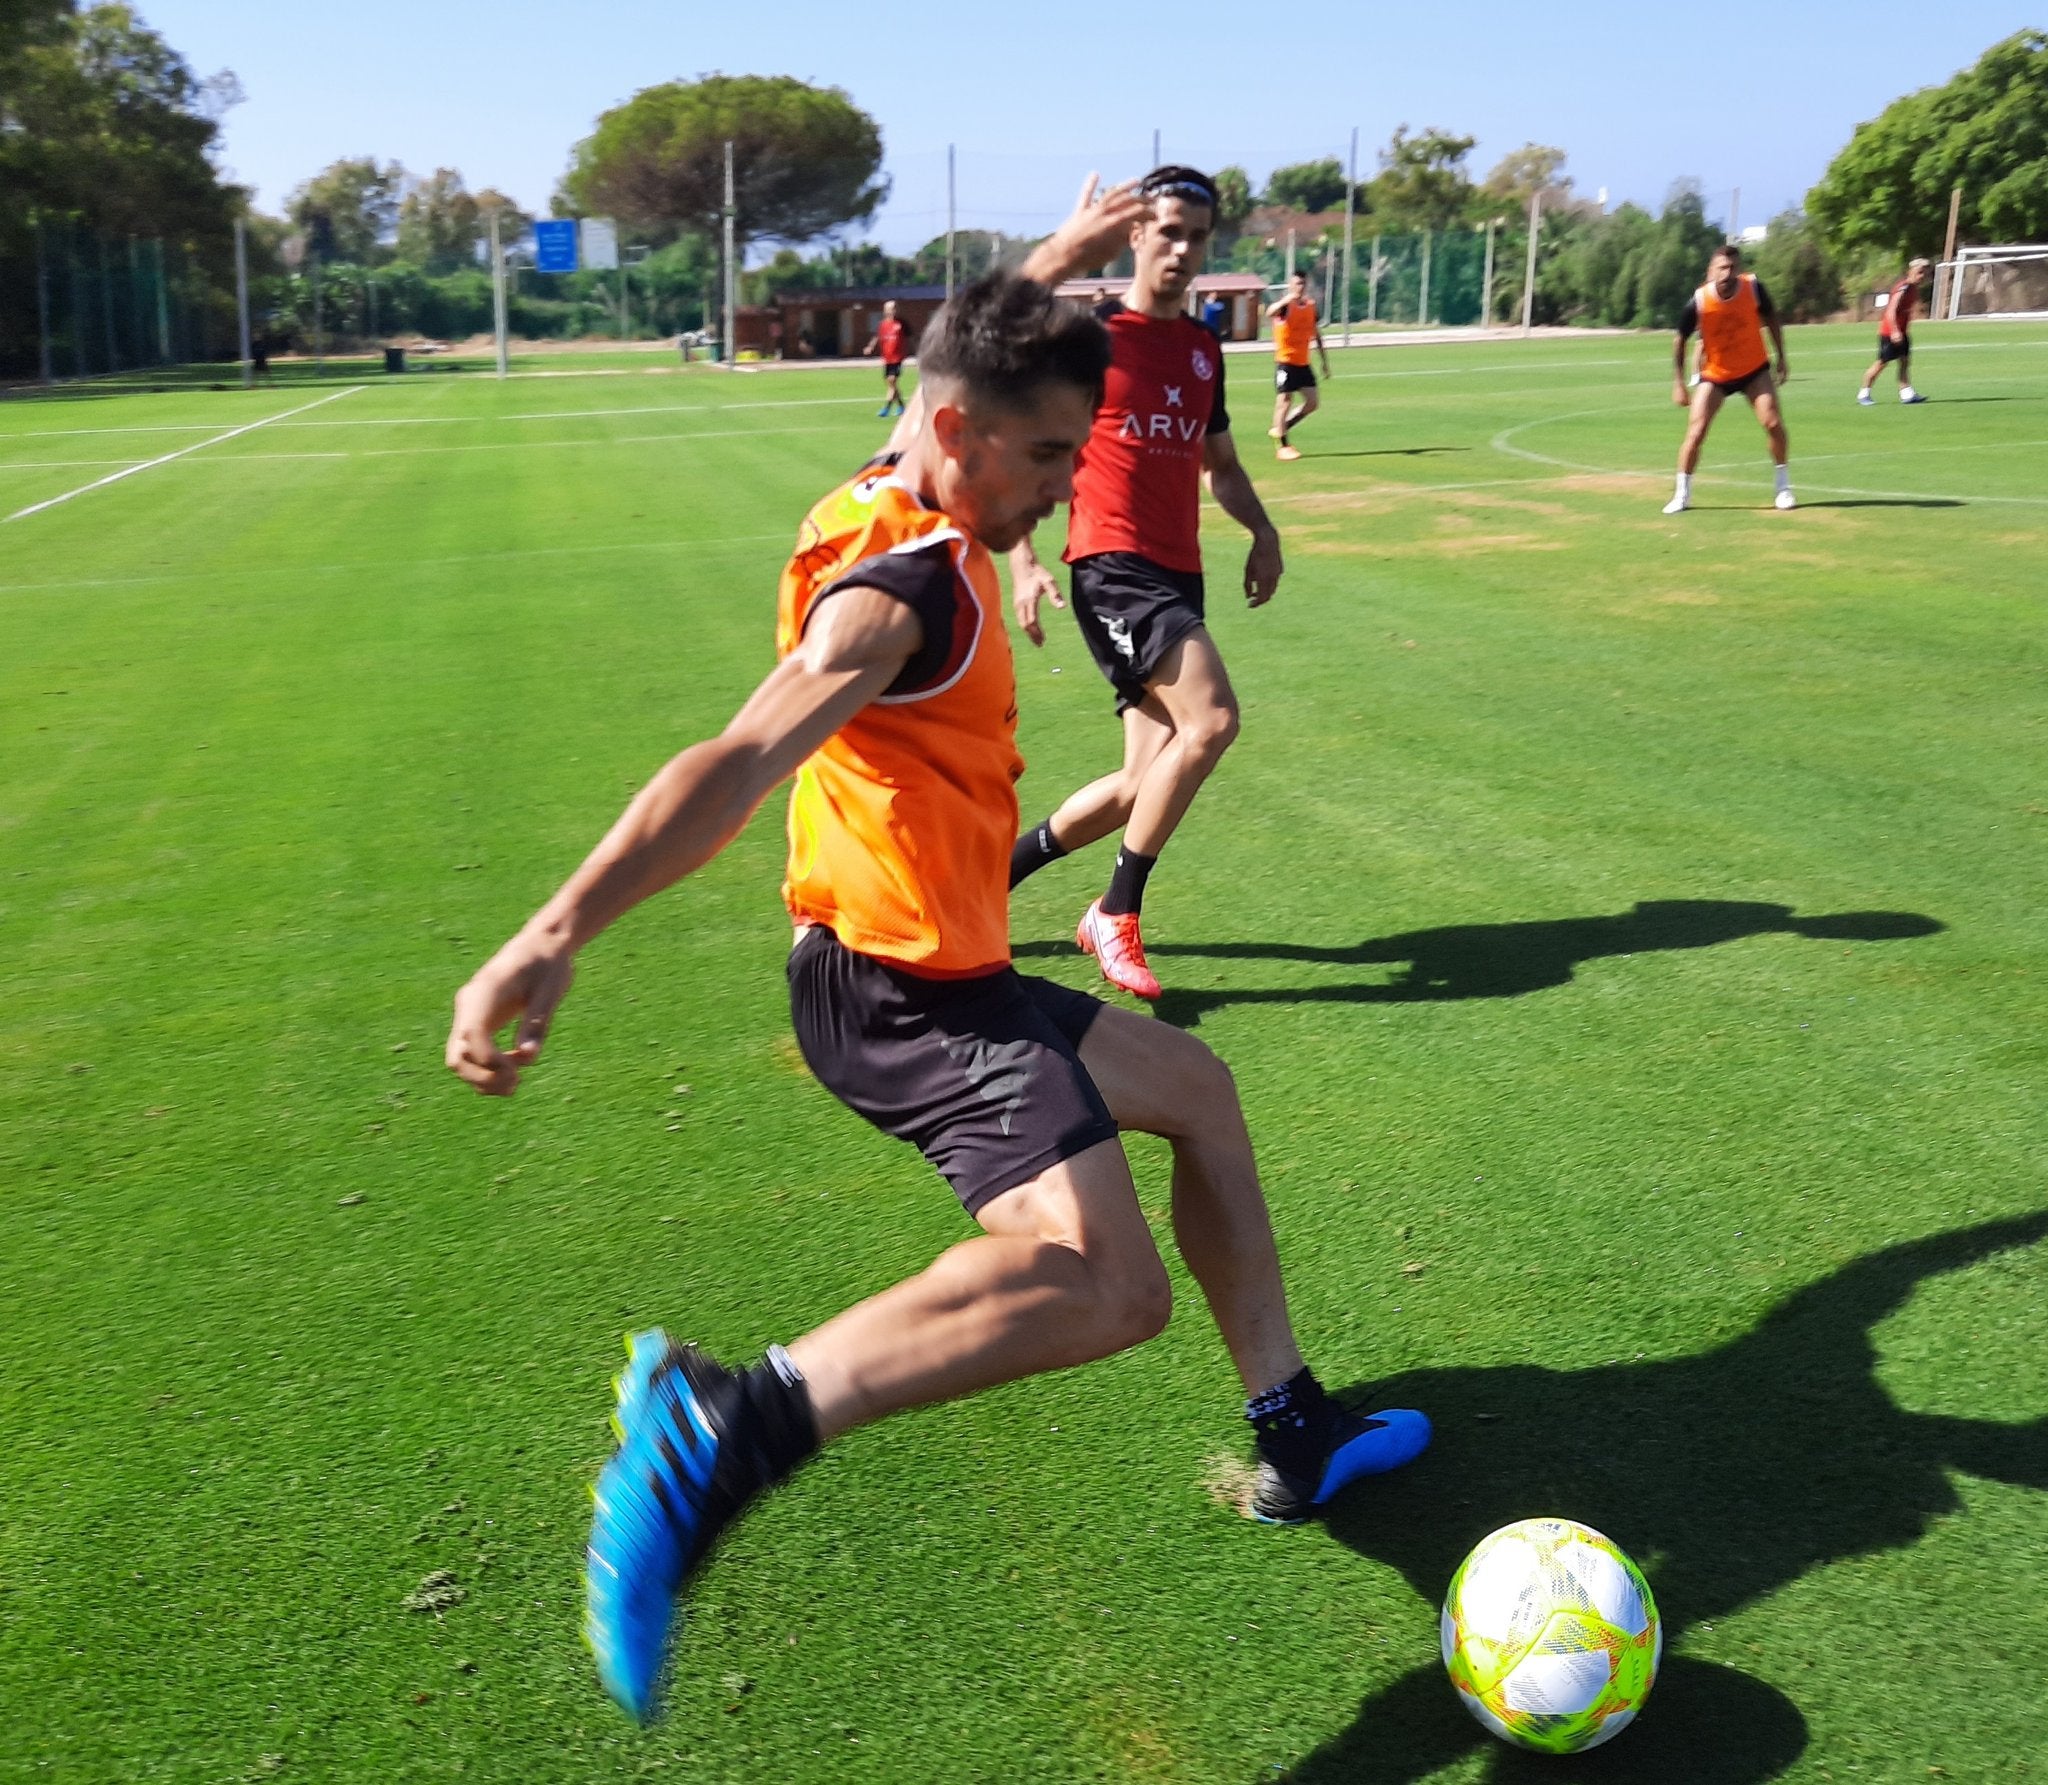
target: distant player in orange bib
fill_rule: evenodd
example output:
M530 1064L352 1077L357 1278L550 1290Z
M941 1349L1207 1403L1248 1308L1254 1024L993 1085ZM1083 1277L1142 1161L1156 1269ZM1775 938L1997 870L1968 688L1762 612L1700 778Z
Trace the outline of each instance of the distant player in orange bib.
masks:
M1788 442L1776 389L1788 374L1784 336L1770 297L1757 276L1740 271L1740 249L1731 243L1716 250L1709 263L1707 281L1699 287L1681 314L1674 351L1674 403L1691 411L1681 451L1674 495L1663 511L1671 516L1689 509L1692 479L1709 428L1727 397L1738 393L1750 401L1768 439L1776 477L1775 507L1784 511L1797 507L1789 479ZM1696 333L1702 338L1698 385L1688 397L1685 380L1688 343ZM1764 336L1767 328L1775 346L1777 369L1774 382Z
M1316 307L1309 295L1306 274L1298 270L1289 276L1288 295L1265 311L1272 325L1276 360L1274 421L1268 435L1278 442L1277 457L1285 462L1301 458L1300 452L1289 443L1289 432L1321 406L1317 380L1310 364L1311 346L1320 355L1325 379L1331 374Z
M907 329L897 316L895 300L884 302L882 317L873 336L863 351L866 357L880 353L885 377L885 401L877 416L887 418L893 411L900 415L906 411L900 388L900 379L907 355Z
M1252 1507L1276 1523L1306 1518L1353 1480L1405 1464L1429 1442L1429 1422L1417 1411L1351 1412L1325 1393L1298 1348L1256 1164L1231 1075L1203 1043L1182 1031L1014 969L1009 953L1007 867L1018 816L1015 676L991 551L1009 549L1070 495L1112 352L1106 327L1047 286L1121 248L1136 218L1128 187L1093 205L1084 204L1025 264L1047 282L993 273L949 300L923 336L922 422L809 512L780 582L775 667L718 735L684 750L657 772L567 884L458 992L446 1063L484 1094L510 1095L537 1060L582 948L625 912L711 861L792 773L784 901L796 927L786 970L795 1036L813 1075L856 1113L924 1153L979 1228L922 1269L734 1371L654 1328L633 1338L616 1405L617 1449L599 1478L587 1556L585 1625L605 1688L637 1719L656 1712L680 1596L733 1520L840 1434L897 1412L1103 1358L1154 1337L1167 1323L1172 1284L1135 1189L1120 1130L1161 1135L1173 1150L1172 1232L1242 1381L1259 1468ZM1135 1391L1098 1380L1095 1397Z
M1931 269L1931 262L1922 257L1912 260L1906 273L1890 290L1880 326L1877 358L1867 370L1857 399L1862 406L1872 406L1874 384L1887 366L1896 365L1902 403L1912 405L1927 400L1912 385L1910 375L1910 326L1918 310L1921 286Z

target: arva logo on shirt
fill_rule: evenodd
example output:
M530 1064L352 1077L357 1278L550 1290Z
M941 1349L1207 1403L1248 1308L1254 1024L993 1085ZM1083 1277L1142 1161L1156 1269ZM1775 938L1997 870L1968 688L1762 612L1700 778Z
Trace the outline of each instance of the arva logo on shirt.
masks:
M1131 412L1126 414L1117 431L1118 437L1142 440L1163 439L1193 442L1201 437L1206 425L1206 418L1155 412L1146 417Z

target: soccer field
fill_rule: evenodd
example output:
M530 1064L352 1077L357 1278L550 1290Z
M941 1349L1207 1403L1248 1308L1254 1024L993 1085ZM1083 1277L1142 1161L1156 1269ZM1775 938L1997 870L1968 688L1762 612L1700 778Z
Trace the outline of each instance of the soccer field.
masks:
M1794 513L1774 513L1760 430L1738 404L1716 424L1689 515L1661 517L1679 434L1665 335L1344 351L1295 465L1270 460L1268 360L1229 357L1237 437L1286 540L1287 579L1259 613L1234 598L1242 536L1210 510L1210 615L1243 701L1244 733L1162 861L1145 908L1165 1020L1194 1028L1235 1067L1259 1148L1306 1349L1327 1381L1431 1413L1435 1448L1316 1527L1275 1531L1238 1515L1248 1444L1233 1373L1184 1271L1170 1330L1135 1353L854 1433L744 1522L692 1595L669 1718L641 1733L604 1700L579 1637L581 1552L622 1332L656 1322L740 1360L917 1267L967 1228L943 1183L809 1080L787 1026L779 796L723 858L589 949L542 1066L510 1104L476 1098L440 1065L452 991L558 882L668 754L720 725L770 663L775 579L803 511L880 443L873 371L352 378L229 391L77 392L0 404L0 515L145 467L0 528L0 1780L1357 1781L1977 1781L2048 1777L2038 1674L2048 1646L2048 915L2048 326L1927 327L1913 366L1928 405L1855 407L1868 330L1791 330ZM1579 1761L1512 1755L1465 1717L1437 1662L1437 1606L1460 1557L1495 1526L1538 1513L1594 1523L1642 1563L1666 1621L1666 1668L1639 1724ZM1028 821L1118 754L1107 689L1064 613L1018 660ZM1106 844L1031 879L1012 915L1024 967L1095 986L1071 930L1110 866ZM1132 1147L1164 1243L1164 1148Z

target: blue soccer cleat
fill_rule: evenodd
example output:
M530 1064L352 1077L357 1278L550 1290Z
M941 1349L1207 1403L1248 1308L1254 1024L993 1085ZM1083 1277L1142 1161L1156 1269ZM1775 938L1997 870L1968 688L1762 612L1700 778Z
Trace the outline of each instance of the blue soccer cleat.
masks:
M629 1366L618 1380L614 1429L620 1442L594 1489L595 1514L587 1551L585 1632L607 1693L635 1719L645 1724L654 1717L680 1590L755 1490L736 1481L728 1456L733 1377L695 1347L677 1347L657 1328L628 1340Z
M1263 1523L1290 1524L1302 1522L1356 1480L1404 1466L1429 1445L1432 1425L1422 1412L1406 1409L1388 1409L1365 1415L1343 1411L1332 1425L1332 1443L1319 1478L1313 1481L1285 1474L1271 1463L1261 1459L1251 1502L1252 1515Z

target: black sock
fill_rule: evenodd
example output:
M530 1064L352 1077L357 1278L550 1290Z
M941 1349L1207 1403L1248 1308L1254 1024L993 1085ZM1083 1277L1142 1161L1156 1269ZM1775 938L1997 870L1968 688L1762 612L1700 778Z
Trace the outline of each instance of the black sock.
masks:
M1254 1429L1257 1453L1282 1473L1298 1480L1317 1481L1328 1456L1330 1421L1336 1409L1309 1367L1304 1366L1294 1377L1246 1401L1245 1417Z
M765 1489L785 1479L820 1448L817 1426L805 1380L780 1346L774 1346L760 1362L737 1374L735 1380L740 1400L753 1418L748 1422L756 1451L751 1459Z
M1110 884L1099 903L1104 915L1136 914L1141 909L1148 878L1158 857L1142 855L1125 848L1119 848Z
M1050 819L1019 836L1013 846L1010 863L1009 885L1012 890L1032 873L1070 853L1054 838Z

